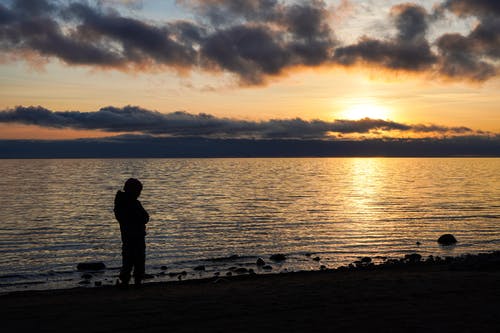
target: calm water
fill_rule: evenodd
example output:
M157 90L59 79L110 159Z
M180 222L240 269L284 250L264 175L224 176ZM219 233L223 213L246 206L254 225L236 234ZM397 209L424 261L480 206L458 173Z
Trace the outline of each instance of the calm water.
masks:
M384 257L397 257L414 252L444 256L500 250L500 159L455 159L319 158L315 159L241 159L55 160L0 160L2 202L0 212L0 291L70 287L78 286L82 276L75 270L78 262L103 261L109 269L94 276L91 282L114 283L121 261L119 229L112 212L114 195L128 177L137 177L143 181L144 189L140 199L151 216L147 238L148 249L147 272L155 276L152 281L175 279L167 274L184 271L188 273L182 278L195 278L217 274L225 275L231 267L253 268L260 274L254 263L259 256L267 260L270 254L283 253L290 259L280 264L273 263L272 272L319 269L320 265L335 267L351 262L360 256L370 256L380 260ZM456 247L439 247L435 240L443 233L452 233L460 240ZM202 274L192 270L198 265L206 265L206 272ZM320 263L310 259L317 256L321 258Z

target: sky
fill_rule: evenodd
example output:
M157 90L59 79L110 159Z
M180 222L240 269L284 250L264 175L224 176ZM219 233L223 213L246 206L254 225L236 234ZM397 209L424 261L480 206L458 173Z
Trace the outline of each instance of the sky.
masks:
M336 140L378 138L433 138L471 136L497 138L500 133L500 2L496 0L433 0L411 1L381 0L282 1L278 0L165 0L0 0L0 139L69 139L104 137L127 134L169 137Z

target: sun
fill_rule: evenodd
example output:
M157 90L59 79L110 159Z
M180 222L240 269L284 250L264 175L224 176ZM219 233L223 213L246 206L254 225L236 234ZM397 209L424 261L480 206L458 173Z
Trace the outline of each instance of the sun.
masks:
M391 113L389 109L378 104L373 102L362 102L358 103L354 103L348 106L344 111L340 113L340 118L345 119L353 120L357 120L365 118L377 119L381 119L385 120L388 119Z

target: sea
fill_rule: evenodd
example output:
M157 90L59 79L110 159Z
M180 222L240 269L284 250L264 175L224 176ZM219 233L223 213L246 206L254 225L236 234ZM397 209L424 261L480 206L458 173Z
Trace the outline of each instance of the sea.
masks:
M129 176L140 179L144 186L140 200L151 217L147 227L147 283L217 277L240 274L268 274L341 267L368 256L376 263L414 253L444 257L500 250L500 158L290 158L236 159L8 159L0 160L0 292L81 287L91 288L115 284L121 263L121 244L119 226L113 215L114 196ZM102 261L107 268L90 272L78 271L77 264ZM437 243L438 236L452 233L459 242L454 246L442 246ZM269 258L275 254L285 254L286 261L274 261ZM255 264L259 257L266 262L266 269Z

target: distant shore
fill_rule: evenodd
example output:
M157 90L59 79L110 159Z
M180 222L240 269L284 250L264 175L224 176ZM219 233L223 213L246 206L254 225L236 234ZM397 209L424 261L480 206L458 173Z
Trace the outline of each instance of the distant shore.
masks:
M377 266L361 261L355 265L334 270L266 275L251 275L176 282L145 284L139 290L132 287L126 290L110 287L88 289L80 288L64 290L18 292L0 296L3 327L6 331L95 332L209 332L292 331L394 331L415 332L472 331L491 332L500 331L500 318L497 313L500 306L500 252L472 255L454 258L422 260L416 256L393 260Z

